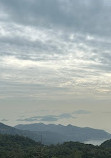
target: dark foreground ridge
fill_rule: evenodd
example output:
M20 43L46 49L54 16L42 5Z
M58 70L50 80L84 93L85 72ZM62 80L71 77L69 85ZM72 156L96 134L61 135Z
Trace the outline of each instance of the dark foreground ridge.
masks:
M4 135L0 134L0 158L111 158L111 140L104 142L101 146L87 145L82 143L76 142L67 142L62 144L46 146L36 142L28 138L22 136L14 135L16 136L8 135Z

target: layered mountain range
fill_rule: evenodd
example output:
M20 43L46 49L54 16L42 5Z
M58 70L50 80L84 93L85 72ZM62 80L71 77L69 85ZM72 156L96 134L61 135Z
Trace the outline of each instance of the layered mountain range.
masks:
M4 124L0 123L0 133L3 134L17 135L24 136L36 141L37 142L41 142L44 144L53 144L62 143L68 141L74 141L83 142L93 140L106 140L111 138L111 134L110 134L103 130L101 130L85 127L87 128L83 128L70 125L65 126L61 125L57 125L51 124L47 125L42 123L31 124L27 124L23 125L24 124L17 125L14 127L8 126Z

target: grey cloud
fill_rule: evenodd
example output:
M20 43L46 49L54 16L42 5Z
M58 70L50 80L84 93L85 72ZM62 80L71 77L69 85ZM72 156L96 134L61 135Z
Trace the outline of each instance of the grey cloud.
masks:
M59 47L63 47L61 45L58 47L56 43L53 42L55 41L49 42L51 41L44 42L37 40L35 42L29 41L27 39L16 37L12 38L8 38L8 37L4 39L3 37L1 38L0 39L0 44L4 50L4 52L0 52L0 56L4 56L8 55L10 56L14 56L20 59L27 60L32 60L36 61L45 60L56 60L55 58L53 59L53 55L50 54L60 54L60 51L62 55L63 54L62 52ZM7 46L8 44L8 48Z
M46 116L42 118L41 117L40 121L44 121L49 122L58 121L58 118L51 116Z
M11 1L4 0L0 0L1 7L2 11L8 14L9 14L11 20L20 24L22 24L35 25L35 26L39 25L47 27L58 27L62 29L67 28L71 30L74 30L78 32L87 33L97 35L105 36L109 36L111 31L110 24L111 24L110 13L111 7L107 6L104 0L96 0L98 1L90 0L85 0L87 1L83 2L80 0L70 0L66 1L58 0L53 1L51 0L31 0L33 1L29 0L28 1L24 0L21 1L17 0L18 1L10 0Z
M24 119L17 119L17 121L23 121L30 122L37 121L37 119L31 118L28 118Z
M84 51L85 53L84 57L82 57L83 60L90 61L94 61L102 64L104 65L99 65L95 67L95 63L94 65L87 65L90 67L95 69L97 68L99 69L110 70L110 57L111 59L110 52L111 48L110 43L104 42L99 41L99 43L96 39L88 41L86 41L84 36L82 37L83 36L78 37L76 36L74 43L72 42L68 39L59 39L60 41L60 43L56 43L55 40L51 43L49 41L45 42L38 41L32 42L27 40L27 39L15 37L10 39L9 37L5 38L5 42L3 37L0 40L0 44L2 48L3 51L0 52L0 56L6 56L6 55L10 56L14 56L22 60L42 61L59 60L64 59L62 58L66 56L65 55L71 52L70 49L74 49L75 50L77 49L81 51ZM87 48L86 48L79 46L79 42L80 44L82 41L83 45L87 45ZM59 36L55 37L58 38L59 38ZM7 46L8 44L8 48Z
M3 122L7 122L9 120L5 119L0 120Z
M20 59L29 60L36 60L34 61L43 60L59 60L61 57L57 58L53 55L57 54L62 55L67 54L73 50L73 55L76 49L80 50L85 52L84 58L83 56L82 59L88 61L96 61L104 65L99 66L95 66L95 64L87 65L91 68L96 69L96 68L104 70L110 70L111 65L110 64L110 49L111 51L110 41L98 41L94 35L100 35L98 34L101 30L101 35L110 35L110 19L104 18L104 16L110 17L110 13L109 11L111 6L107 8L103 0L99 0L95 1L91 0L83 2L75 0L73 1L69 0L67 1L57 0L53 1L49 0L46 1L42 0L34 1L36 0L30 1L31 0L25 1L27 0L17 1L11 0L10 2L5 0L0 0L2 11L9 14L11 19L16 23L15 19L20 16L18 24L24 24L24 20L29 21L33 14L33 19L31 23L32 26L36 25L35 29L41 29L46 28L47 36L52 36L56 31L56 36L48 41L41 41L40 39L35 41L29 41L30 38L14 36L14 32L21 29L12 25L8 22L6 27L13 35L11 38L7 36L0 38L0 45L4 51L0 53L0 55L13 55ZM61 33L64 34L60 37L57 33L59 29L63 31L65 27L73 33L74 33L75 40L70 40L67 33ZM47 26L45 25L39 27L40 21L44 23L55 24L52 27L52 34L48 34ZM94 36L94 40L86 40L86 35L89 35ZM82 44L87 46L87 49L79 45ZM109 52L105 54L105 50L109 50ZM30 7L30 15L28 14ZM22 20L21 22L22 17L26 17ZM15 15L15 18L11 17ZM75 37L75 31L77 35ZM74 28L74 30L70 28Z
M64 114L56 115L51 115L41 116L37 116L23 119L19 119L16 121L21 121L32 122L37 121L50 122L54 122L59 120L64 119L77 118L71 115L73 114L66 113L62 113Z
M71 118L75 118L71 115L73 114L66 113L59 115L59 118L63 119L61 118L68 118L66 119L73 117Z
M86 114L91 114L91 112L86 110L76 110L78 111L74 111L73 114L79 114L77 115Z
M5 0L0 0L0 49L0 93L1 93L0 97L3 101L7 98L15 99L16 104L19 104L17 98L21 99L25 104L30 100L45 100L52 103L52 99L57 101L59 105L61 100L73 100L77 97L93 95L99 96L101 93L109 97L111 93L110 82L111 62L111 37L110 39L111 31L111 20L110 15L111 5L107 6L103 0L83 0L85 1L77 0L12 0L9 1ZM70 114L62 114L58 116L47 116L35 118L26 118L26 121L56 121L65 118L71 118ZM78 111L74 114L85 114L88 112L82 111ZM1 13L5 14L9 14L5 18L1 18Z

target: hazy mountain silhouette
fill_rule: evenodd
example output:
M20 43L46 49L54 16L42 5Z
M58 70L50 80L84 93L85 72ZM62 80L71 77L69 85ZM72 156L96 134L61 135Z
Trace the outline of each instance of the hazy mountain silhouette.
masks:
M99 130L90 128L82 128L70 125L66 126L60 125L56 125L52 124L46 125L41 123L35 124L22 125L18 125L14 127L8 126L2 123L0 123L0 134L18 135L27 137L33 139L31 140L35 140L37 142L41 142L44 144L53 144L62 143L68 141L77 141L82 142L90 140L98 140L109 139L111 138L111 134L108 133L103 130Z
M33 132L35 131L22 130L6 125L2 123L0 123L0 134L16 135L24 136L33 139L31 140L35 140L37 142L41 142L42 140L42 143L47 144L55 144L64 142L65 137L64 139L63 135L53 132L47 131L37 131Z
M72 141L78 141L82 142L90 140L98 140L109 139L111 138L111 134L110 134L103 130L101 130L85 127L87 128L82 128L70 125L66 126L60 125L61 124L57 125L51 124L47 125L42 123L38 123L34 124L24 124L26 125L21 124L14 127L20 130L26 130L36 132L42 132L45 137L45 140L46 139L50 139L50 143L51 141L51 137L54 138L56 138L56 142L58 139L58 142ZM51 136L50 138L49 132L51 132ZM45 133L47 133L46 136L45 135ZM53 145L53 140L52 143Z

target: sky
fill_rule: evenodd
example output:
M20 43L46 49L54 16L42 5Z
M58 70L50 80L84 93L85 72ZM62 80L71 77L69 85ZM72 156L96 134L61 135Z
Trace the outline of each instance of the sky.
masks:
M111 4L110 0L0 0L0 122L13 126L20 123L25 124L40 122L48 124L61 124L66 125L71 124L76 126L103 129L111 132L111 127L109 122L111 119L111 19L110 15L111 11Z

